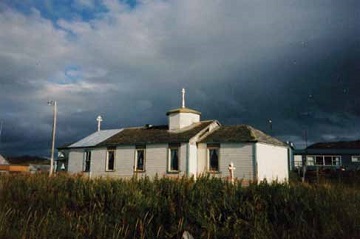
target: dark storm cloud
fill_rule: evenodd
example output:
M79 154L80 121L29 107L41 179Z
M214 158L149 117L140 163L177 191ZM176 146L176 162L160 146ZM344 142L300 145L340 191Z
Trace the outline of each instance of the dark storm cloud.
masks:
M79 139L96 130L96 117L100 114L104 117L103 128L115 128L153 124L167 124L166 111L180 106L180 89L185 86L187 93L186 106L202 111L202 119L217 119L224 124L249 124L284 140L292 141L303 147L305 130L310 143L321 140L352 139L359 138L360 99L357 95L360 57L359 10L359 1L207 1L142 1L131 8L114 0L99 2L81 0L73 3L77 12L84 7L91 20L85 16L68 17L71 13L51 17L51 11L44 12L36 4L25 13L10 5L2 4L0 14L0 120L5 121L0 149L1 153L7 155L30 153L47 155L51 133L52 108L46 105L47 100L56 99L59 107L57 139L57 146ZM95 12L98 4L102 5L101 12Z

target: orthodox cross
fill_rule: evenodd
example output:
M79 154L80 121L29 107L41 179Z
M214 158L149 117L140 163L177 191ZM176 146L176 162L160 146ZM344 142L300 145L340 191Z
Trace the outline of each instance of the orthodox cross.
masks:
M98 128L97 131L100 131L101 127L101 123L103 120L101 116L99 115L96 120L97 120L98 124Z
M182 88L182 108L185 108L185 88Z

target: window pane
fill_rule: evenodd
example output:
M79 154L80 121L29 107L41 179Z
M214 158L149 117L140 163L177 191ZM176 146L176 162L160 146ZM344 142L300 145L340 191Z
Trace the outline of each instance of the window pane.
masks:
M137 170L144 170L144 150L137 150Z
M306 159L306 165L311 166L315 165L314 164L314 157L310 156L309 155Z
M340 164L340 157L333 157L332 159L333 165L339 166Z
M179 169L179 162L178 153L178 149L170 149L170 170L178 171Z
M294 165L295 167L299 167L302 166L302 160L297 158L295 158L294 161Z
M332 157L330 156L325 156L325 165L332 165Z
M110 170L114 170L114 164L115 156L115 152L113 151L108 151L108 162L107 166L108 168L106 169Z
M91 153L92 152L88 151L86 152L85 153L85 164L84 171L89 172L90 170L91 157Z
M218 153L218 149L209 149L209 162L210 166L209 164L210 171L218 171L219 169Z
M315 164L318 165L323 165L323 157L321 156L316 156L315 161L316 159Z

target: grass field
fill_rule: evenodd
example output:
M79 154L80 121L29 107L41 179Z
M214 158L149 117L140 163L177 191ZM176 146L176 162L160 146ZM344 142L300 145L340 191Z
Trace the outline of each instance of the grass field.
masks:
M348 185L336 183L326 183L314 185L296 183L284 184L271 184L263 183L243 187L239 184L233 185L215 178L203 177L195 181L184 178L176 180L166 178L131 180L116 180L102 179L90 180L72 176L60 175L50 178L46 175L0 175L0 238L180 238L184 230L188 231L196 238L360 238L360 186L356 184Z

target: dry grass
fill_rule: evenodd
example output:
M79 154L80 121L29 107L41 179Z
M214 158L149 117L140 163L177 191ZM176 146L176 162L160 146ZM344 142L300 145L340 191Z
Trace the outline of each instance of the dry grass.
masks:
M114 180L104 179L91 180L63 175L49 178L45 175L2 175L0 179L0 238L180 238L183 231L187 230L196 238L356 238L360 233L360 188L355 186L345 186L341 184L312 185L292 184L272 184L262 183L258 185L250 184L247 188L237 184L233 185L215 178L202 177L197 180L182 178L177 180L164 178L151 180L147 179Z

